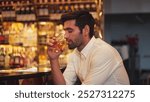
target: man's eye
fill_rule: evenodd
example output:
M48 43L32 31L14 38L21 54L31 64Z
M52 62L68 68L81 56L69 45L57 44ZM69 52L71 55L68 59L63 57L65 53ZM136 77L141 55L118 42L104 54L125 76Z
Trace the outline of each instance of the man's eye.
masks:
M68 30L68 33L72 33L74 31L72 30Z

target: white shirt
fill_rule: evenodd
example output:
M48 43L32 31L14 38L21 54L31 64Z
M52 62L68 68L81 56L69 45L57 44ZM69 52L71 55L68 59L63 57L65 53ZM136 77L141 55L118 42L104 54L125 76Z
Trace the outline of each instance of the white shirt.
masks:
M127 73L123 64L123 62L119 54L116 49L115 49L111 46L99 38L92 37L92 38L89 42L80 53L76 48L71 54L69 58L67 66L65 71L63 74L67 85L68 84L74 84L78 76L82 84L91 85L112 85L125 84L129 84L129 81Z

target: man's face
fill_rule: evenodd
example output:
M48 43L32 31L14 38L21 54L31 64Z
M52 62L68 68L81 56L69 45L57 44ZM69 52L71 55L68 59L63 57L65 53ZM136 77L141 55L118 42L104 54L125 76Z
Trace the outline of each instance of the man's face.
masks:
M83 38L80 30L78 26L75 25L75 20L69 20L65 22L64 23L65 37L68 44L69 49L73 49L77 47L80 47L82 44L82 38Z

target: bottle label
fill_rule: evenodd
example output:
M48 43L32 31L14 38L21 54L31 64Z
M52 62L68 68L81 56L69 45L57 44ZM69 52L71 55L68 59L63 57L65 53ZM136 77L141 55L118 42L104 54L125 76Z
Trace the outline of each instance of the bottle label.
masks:
M4 61L5 57L2 55L0 55L0 60L1 62Z
M17 56L15 59L15 64L19 64L19 58Z
M4 66L4 62L0 62L0 66Z

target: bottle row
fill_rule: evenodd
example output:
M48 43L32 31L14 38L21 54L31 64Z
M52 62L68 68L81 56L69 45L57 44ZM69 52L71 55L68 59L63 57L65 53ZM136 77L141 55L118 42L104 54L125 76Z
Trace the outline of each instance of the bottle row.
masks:
M55 36L62 35L63 38L64 34L63 32L64 32L62 24L58 24L54 22L37 22L39 23L33 22L24 23L22 22L3 22L2 25L3 27L2 32L0 36L0 44L6 44L4 45L9 44L13 45L28 46L37 46L37 44L42 45L44 44L45 45L47 38L49 38Z
M30 52L25 49L24 47L16 46L6 45L8 46L4 45L1 45L0 48L0 69L5 69L14 68L29 67L27 66L31 64L30 63L34 61L35 54L36 48L33 49L32 47L32 51L30 48ZM32 52L32 56L31 54ZM31 59L32 57L32 61Z
M50 65L47 55L47 47L45 46L39 46L38 48L36 47L24 47L20 46L4 45L0 45L0 70L6 69L6 70L8 69L21 68L25 67L23 68L29 68L35 66L33 67L44 66L50 66ZM65 66L67 62L67 54L71 52L71 50L68 50L60 56L59 61L61 66Z
M55 36L62 38L57 34L60 34L63 30L63 28L61 24L57 24L53 22L39 22L38 24L36 23L30 22L26 23L22 22L17 23L15 22L3 22L3 35L0 35L0 69L15 68L26 67L38 65L49 65L49 63L47 55L47 46L45 46L46 41L47 37L50 38L54 36L57 37ZM59 60L60 60L61 65L65 65L66 63L66 57L69 52L69 51L67 48L63 53ZM37 30L38 28L38 32Z
M50 20L50 16L53 16L53 14L59 14L69 12L80 10L87 10L91 12L96 12L97 8L97 7L96 3L92 2L90 3L86 3L85 1L85 3L63 4L53 4L41 5L37 5L31 6L33 5L23 6L1 6L0 9L3 20L6 21L34 21L38 18L37 17L47 16Z
M96 11L96 3L81 3L83 4L77 3L79 4L57 4L45 5L41 5L37 6L37 11L41 10L45 10L45 9L51 13L62 13L72 11L79 10L83 10ZM28 13L26 14L30 13L34 13L35 9L35 7L33 6L22 6L18 7L10 6L4 6L2 7L1 8L2 12L11 11L16 11L17 14L22 13Z
M67 4L78 3L91 2L95 2L95 0L2 0L4 1L0 1L0 5L3 6L10 6L14 5L21 6L19 5L23 6L21 5L26 5L41 4L60 4L69 3Z
M7 6L20 5L24 4L27 5L33 4L33 0L2 0L1 2L0 0L0 5L3 6Z

